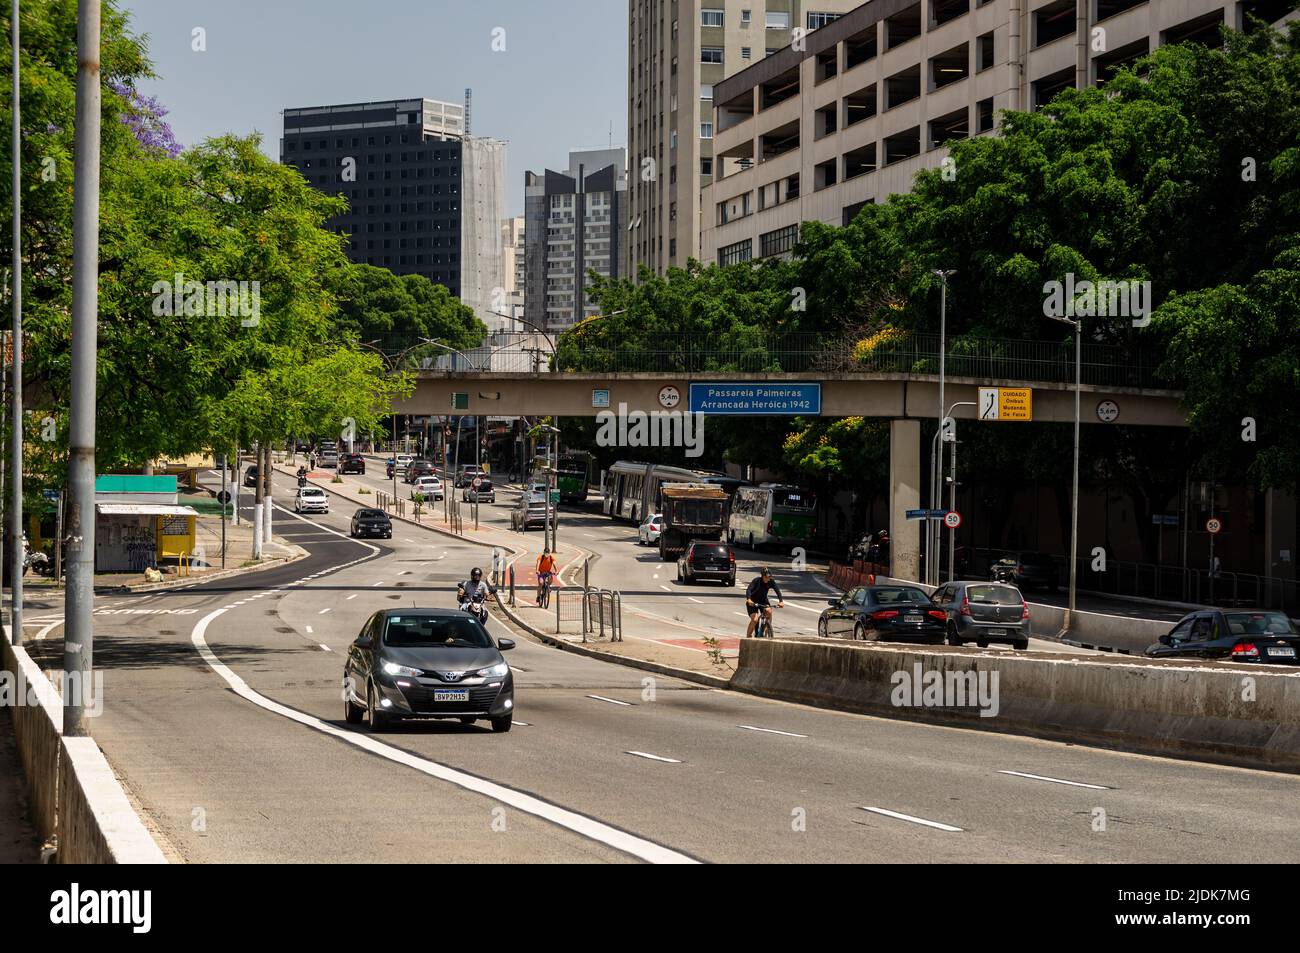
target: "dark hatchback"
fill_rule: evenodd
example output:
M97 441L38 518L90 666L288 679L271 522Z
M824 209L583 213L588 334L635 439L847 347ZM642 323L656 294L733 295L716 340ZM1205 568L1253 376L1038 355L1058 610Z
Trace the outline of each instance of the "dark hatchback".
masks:
M256 487L258 478L258 467L255 465L249 467L245 473L243 481L243 486L248 487Z
M713 542L695 542L690 544L677 562L677 580L688 585L703 580L714 580L729 586L736 586L736 563L733 549L729 544Z
M392 524L390 518L383 510L373 509L359 509L353 514L350 525L350 536L355 538L366 537L392 538Z
M509 732L513 718L513 675L501 652L515 648L512 639L494 640L479 620L460 610L430 609L390 609L373 614L349 649L344 671L345 718L350 725L367 721L373 731L380 731L393 722L404 719L458 719L465 725L486 718L495 732Z
M406 467L404 474L404 481L409 484L414 484L419 477L426 476L437 476L437 470L434 463L428 460L421 459L411 461Z
M339 455L338 462L338 473L345 474L355 473L364 475L366 469L364 457L358 453L344 453Z
M856 640L914 642L941 645L946 637L947 614L937 606L924 591L914 586L897 585L860 586L849 590L842 598L829 600L829 608L823 610L818 622L818 634L823 637L851 638Z
M1000 559L993 563L990 574L992 578L1007 582L1021 589L1038 588L1055 591L1059 588L1059 571L1055 560L1049 554L1036 552L1019 552Z
M1012 585L979 581L960 581L945 584L933 594L933 601L946 612L947 620L947 642L953 646L974 640L982 649L991 642L1010 643L1016 649L1027 649L1031 626L1029 605L1019 590Z
M1156 658L1197 658L1226 660L1240 662L1300 665L1300 634L1286 614L1275 610L1253 609L1221 609L1194 612L1182 618L1171 631L1145 650L1146 656Z

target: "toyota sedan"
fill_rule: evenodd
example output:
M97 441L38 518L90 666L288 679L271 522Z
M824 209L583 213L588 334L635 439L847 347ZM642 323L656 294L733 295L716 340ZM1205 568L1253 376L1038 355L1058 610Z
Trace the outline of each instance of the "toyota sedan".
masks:
M350 647L344 670L345 719L350 725L367 721L372 731L380 731L395 721L406 719L457 719L468 726L478 720L488 720L494 732L510 731L514 707L512 671L500 653L515 648L512 639L495 640L477 619L460 610L432 609L391 609L374 613Z

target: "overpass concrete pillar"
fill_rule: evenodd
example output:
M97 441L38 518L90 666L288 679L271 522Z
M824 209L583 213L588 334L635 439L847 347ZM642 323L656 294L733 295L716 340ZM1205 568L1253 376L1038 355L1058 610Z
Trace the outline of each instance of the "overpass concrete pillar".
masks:
M920 462L921 427L920 420L894 419L890 425L890 572L892 577L910 580L920 580L921 528L924 522L906 519L906 511L920 508L921 467Z

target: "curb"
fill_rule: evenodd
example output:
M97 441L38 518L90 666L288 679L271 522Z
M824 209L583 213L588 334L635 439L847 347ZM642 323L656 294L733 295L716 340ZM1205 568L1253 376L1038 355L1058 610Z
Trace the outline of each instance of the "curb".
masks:
M197 578L191 576L179 577L174 581L110 587L95 587L95 595L131 594L146 592L164 591L221 580L290 564L308 557L310 553L295 544L276 544L283 545L292 553L283 559L264 560L256 566L242 567L220 570L212 574Z

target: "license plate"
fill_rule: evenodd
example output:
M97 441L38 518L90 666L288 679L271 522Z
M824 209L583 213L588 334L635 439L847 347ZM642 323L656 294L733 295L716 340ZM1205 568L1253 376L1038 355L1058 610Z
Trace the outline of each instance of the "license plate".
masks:
M434 702L468 702L469 696L468 690L434 690Z
M920 615L907 615L905 617L906 621L916 623L920 623L924 621L923 617Z
M1296 650L1290 647L1267 647L1267 654L1271 656L1284 657L1288 657L1292 658L1296 657Z

